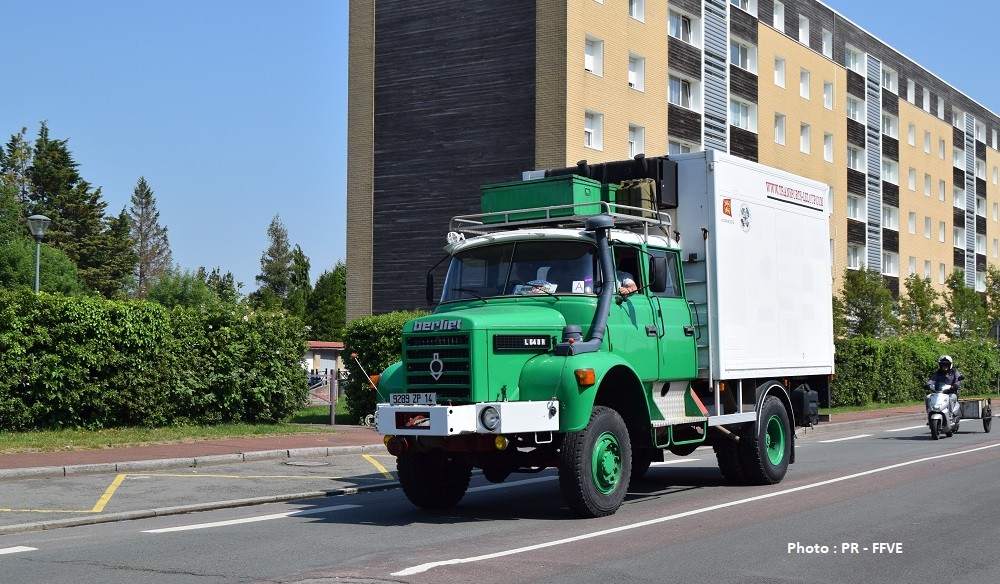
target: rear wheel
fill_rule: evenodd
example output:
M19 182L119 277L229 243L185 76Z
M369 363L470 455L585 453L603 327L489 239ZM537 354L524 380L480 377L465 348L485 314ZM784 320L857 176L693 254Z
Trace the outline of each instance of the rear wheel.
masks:
M786 473L790 459L792 439L788 413L781 401L773 395L764 399L760 411L759 424L750 424L748 430L740 441L741 459L744 474L749 484L760 485L775 484L781 481Z
M424 509L446 509L458 504L467 491L471 478L471 465L460 462L445 453L437 452L426 453L420 452L404 452L397 457L397 469L400 484L405 495L415 505Z
M983 422L984 432L988 434L991 430L992 416L990 415L989 417L983 418Z
M560 450L559 481L563 496L572 511L583 517L597 517L610 515L616 512L623 502L631 476L632 452L628 431L620 415L612 409L602 406L595 406L587 426L579 431L566 434Z

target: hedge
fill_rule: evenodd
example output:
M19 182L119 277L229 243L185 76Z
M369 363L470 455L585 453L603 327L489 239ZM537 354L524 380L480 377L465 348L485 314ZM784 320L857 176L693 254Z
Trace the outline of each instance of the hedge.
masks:
M34 294L29 291L0 291L0 430L115 427L228 422L276 422L287 418L306 401L307 389L300 362L307 346L302 322L281 312L253 312L244 306L216 304L196 309L166 309L152 302L104 300L100 298Z

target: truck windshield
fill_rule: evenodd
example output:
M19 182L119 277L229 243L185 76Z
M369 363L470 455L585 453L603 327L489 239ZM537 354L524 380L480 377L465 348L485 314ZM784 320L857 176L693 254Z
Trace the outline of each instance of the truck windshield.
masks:
M458 253L450 261L441 302L512 295L560 295L565 294L594 295L600 284L600 271L597 266L597 248L592 244L580 241L530 241L478 247Z

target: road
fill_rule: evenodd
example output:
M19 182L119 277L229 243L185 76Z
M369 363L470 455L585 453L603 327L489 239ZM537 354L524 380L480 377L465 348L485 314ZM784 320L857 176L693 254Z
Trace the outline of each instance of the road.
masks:
M64 581L79 583L335 582L544 583L617 582L995 582L1000 581L1000 553L996 548L996 485L1000 484L1000 435L984 433L980 422L967 421L954 437L932 442L926 427L910 420L892 425L873 425L799 435L797 460L782 483L766 487L734 487L723 484L711 450L700 449L688 458L669 458L633 488L623 508L613 517L591 520L573 519L561 501L554 472L515 476L502 485L491 485L478 476L462 504L446 512L425 512L412 507L399 490L386 490L0 536L0 582L31 584Z

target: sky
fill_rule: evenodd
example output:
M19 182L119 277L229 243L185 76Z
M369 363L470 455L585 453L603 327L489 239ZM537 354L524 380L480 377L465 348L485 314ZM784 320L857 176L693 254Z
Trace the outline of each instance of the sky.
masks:
M254 292L262 254L268 245L267 228L276 214L287 228L291 245L299 244L310 260L312 280L345 258L348 0L128 0L0 0L0 41L4 49L0 95L0 146L24 126L32 142L44 120L53 139L66 139L82 178L101 190L109 216L127 208L138 179L143 176L154 192L161 223L167 230L174 261L183 269L220 268L244 283L243 293Z
M313 280L345 258L348 0L85 0L1 0L0 39L5 50L0 91L0 143L25 126L32 140L45 120L53 139L66 139L83 178L101 190L110 215L128 207L135 184L142 175L155 193L161 224L167 227L174 260L182 269L216 268L232 272L246 293L254 290L270 221L277 214L288 230L290 242L301 246L311 263ZM825 0L827 5L994 112L1000 113L995 23L1000 21L1000 5L980 0L953 0L932 10L908 0Z

